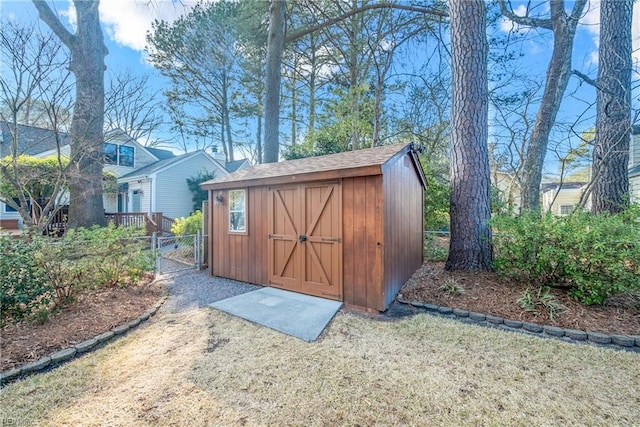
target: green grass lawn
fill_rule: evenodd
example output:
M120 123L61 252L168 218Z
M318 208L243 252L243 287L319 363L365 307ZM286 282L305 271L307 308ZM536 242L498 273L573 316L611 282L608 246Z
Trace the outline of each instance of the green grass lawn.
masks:
M640 421L640 354L572 344L463 324L455 321L422 315L397 321L381 321L359 314L340 312L318 342L307 343L210 309L196 309L182 314L162 314L147 325L100 350L57 369L8 386L1 391L2 419L12 419L39 425L327 425L511 425L638 425Z

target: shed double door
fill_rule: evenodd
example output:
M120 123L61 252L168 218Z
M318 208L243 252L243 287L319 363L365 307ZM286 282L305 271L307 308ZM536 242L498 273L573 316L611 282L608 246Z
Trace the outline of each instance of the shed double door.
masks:
M268 219L269 226L268 269L269 285L293 291L333 299L342 300L342 211L341 185L337 182L300 184L274 187L269 188Z

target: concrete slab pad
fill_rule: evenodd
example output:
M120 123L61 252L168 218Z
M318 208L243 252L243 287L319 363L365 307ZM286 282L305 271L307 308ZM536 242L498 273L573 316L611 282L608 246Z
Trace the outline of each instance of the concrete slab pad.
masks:
M342 302L325 299L279 289L266 287L261 289L208 304L211 307L301 339L308 342L316 340L330 321L341 307Z

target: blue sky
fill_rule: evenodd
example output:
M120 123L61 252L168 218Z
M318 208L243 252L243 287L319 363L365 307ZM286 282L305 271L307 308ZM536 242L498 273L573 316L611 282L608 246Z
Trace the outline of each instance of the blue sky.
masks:
M161 92L165 83L157 71L146 63L144 57L145 36L154 19L174 20L197 2L189 0L103 0L100 6L101 18L105 35L105 42L109 50L106 62L108 69L128 69L135 74L149 74L156 89ZM599 0L591 0L577 32L572 66L595 78L597 70L597 56ZM535 38L522 44L521 48L524 55L519 66L542 79L549 59L553 41L549 33L545 31ZM585 104L586 100L593 100L593 89L583 85L578 88L579 80L573 77L565 99L558 118L570 120ZM37 14L31 2L27 0L0 0L0 18L27 21L37 20ZM638 70L640 62L640 1L635 3L633 31L634 39L634 61ZM70 3L66 1L49 2L69 25L73 25L74 14L70 9ZM524 2L512 1L516 12L523 12ZM501 26L503 31L509 31L513 24L505 19ZM640 108L639 94L636 90L634 97L635 108ZM547 6L543 3L538 9L543 15ZM572 1L567 1L567 7L572 7ZM637 73L632 79L639 80ZM524 28L519 30L525 32L530 30Z

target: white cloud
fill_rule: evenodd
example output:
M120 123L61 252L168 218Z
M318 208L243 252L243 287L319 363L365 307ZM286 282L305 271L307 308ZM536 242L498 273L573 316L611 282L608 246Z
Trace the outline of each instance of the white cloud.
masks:
M587 6L587 10L580 22L592 35L593 42L596 50L590 53L590 60L593 65L598 65L598 54L600 30L600 0L591 0ZM631 33L632 37L633 62L637 64L640 63L640 2L636 1L633 6L632 29Z
M155 1L141 0L109 0L100 2L101 22L106 33L112 40L121 45L141 52L146 45L146 34L151 29L153 20L163 20L172 22L190 10L198 2L190 1L159 0Z
M503 16L500 21L499 26L502 31L507 32L513 31L518 32L524 31L523 30L520 25L512 21L508 17ZM513 10L514 14L518 16L525 16L527 12L527 9L525 5L520 5Z
M632 27L632 38L633 60L636 65L640 65L640 2L636 1L634 4L633 12Z

